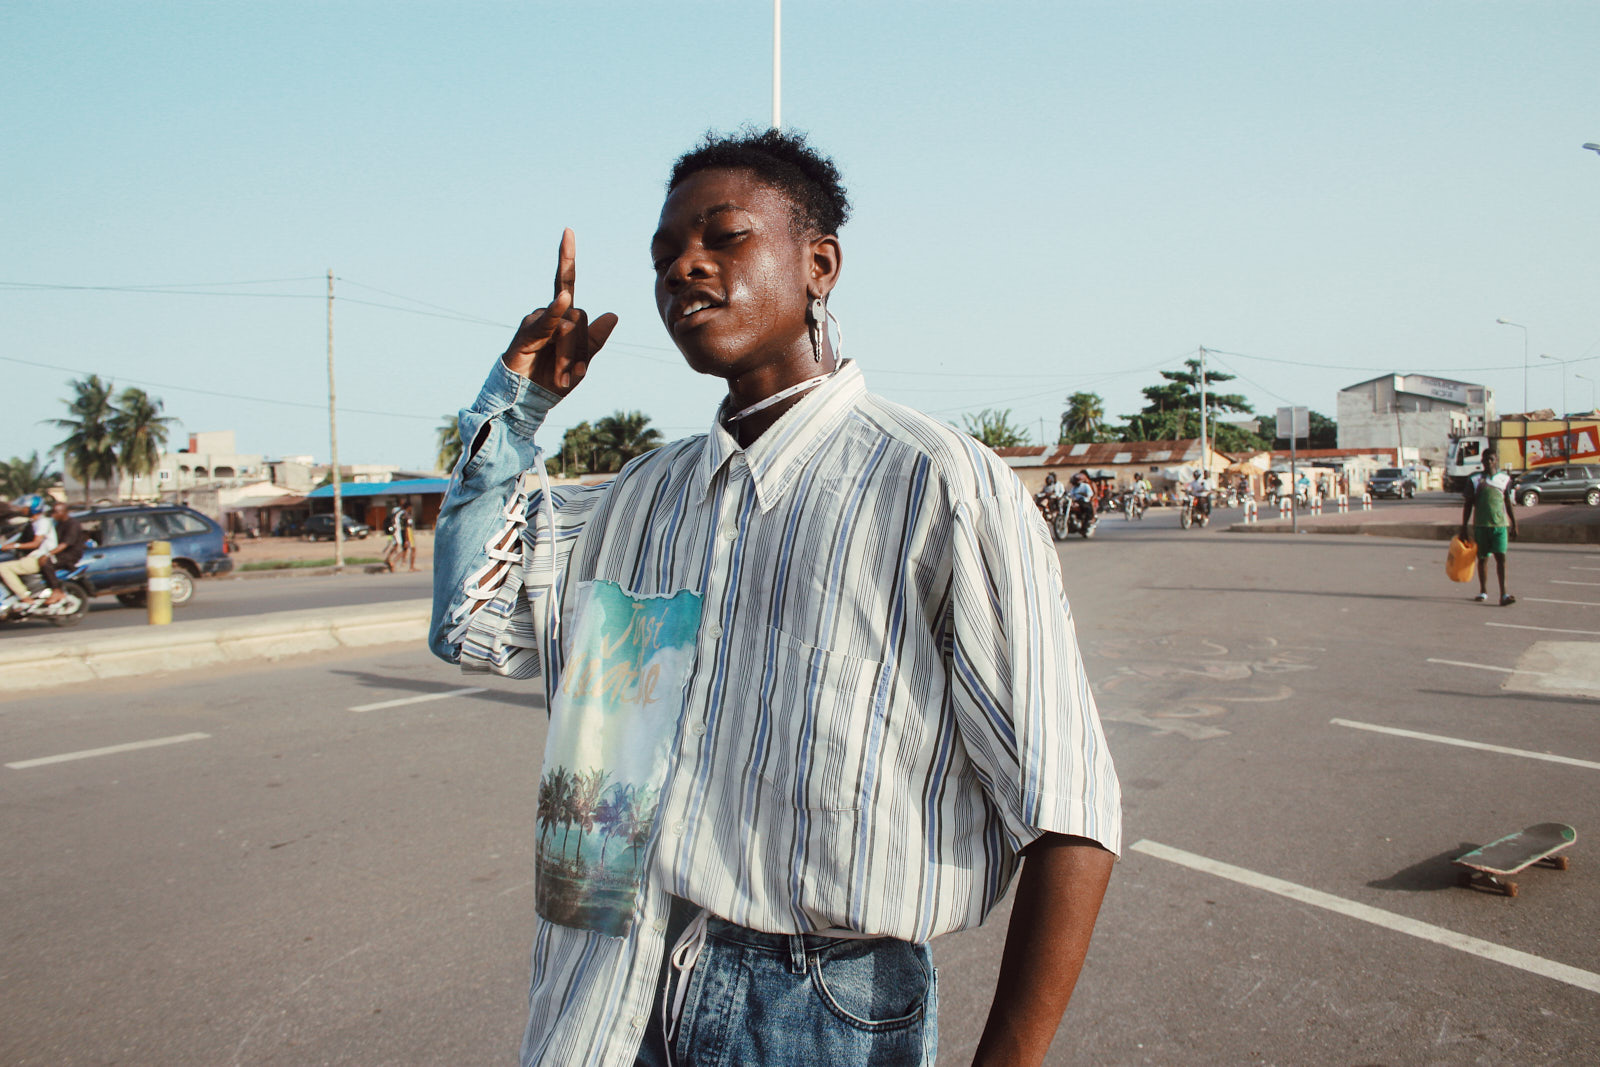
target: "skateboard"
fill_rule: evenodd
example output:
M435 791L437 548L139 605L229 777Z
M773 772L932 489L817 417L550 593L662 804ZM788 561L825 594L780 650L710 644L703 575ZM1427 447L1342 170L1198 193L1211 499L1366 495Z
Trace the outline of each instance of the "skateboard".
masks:
M1569 857L1553 855L1574 842L1577 836L1574 827L1559 823L1540 823L1509 835L1455 858L1451 862L1462 869L1458 874L1458 882L1462 887L1481 886L1515 898L1518 892L1517 883L1509 879L1535 862L1561 871L1569 868Z

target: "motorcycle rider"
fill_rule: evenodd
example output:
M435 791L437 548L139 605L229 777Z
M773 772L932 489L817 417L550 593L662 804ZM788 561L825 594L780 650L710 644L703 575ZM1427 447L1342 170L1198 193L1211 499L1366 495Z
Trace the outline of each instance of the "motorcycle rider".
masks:
M1197 514L1202 514L1209 516L1211 508L1210 494L1211 488L1209 480L1203 470L1195 469L1193 480L1187 485L1187 491Z
M1073 475L1071 488L1067 495L1070 499L1072 507L1083 509L1083 522L1087 523L1093 520L1095 492L1093 487L1085 475L1079 473Z
M29 540L19 540L11 547L18 556L12 560L0 563L0 580L16 599L7 607L11 613L18 614L33 607L33 599L21 576L43 572L41 560L58 546L55 523L47 513L44 499L36 494L28 498L25 505L30 522Z
M59 574L60 570L70 570L77 566L87 545L88 536L80 522L70 514L69 506L63 501L56 501L52 509L51 517L56 529L57 545L51 554L51 564L42 568L41 575L51 590L44 603L50 606L62 600L65 594Z
M1048 521L1053 521L1054 517L1064 505L1066 490L1059 482L1055 474L1051 472L1046 475L1044 486L1034 499L1040 503Z

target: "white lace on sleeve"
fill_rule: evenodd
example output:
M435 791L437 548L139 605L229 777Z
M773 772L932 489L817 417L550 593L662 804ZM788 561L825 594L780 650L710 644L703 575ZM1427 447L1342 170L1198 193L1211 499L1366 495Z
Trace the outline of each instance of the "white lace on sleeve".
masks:
M527 526L528 499L525 482L519 478L516 491L502 512L506 524L494 533L484 547L488 561L465 579L463 600L451 613L448 640L461 644L460 665L464 671L490 672L520 679L540 674L540 661L529 603L522 594L523 529Z

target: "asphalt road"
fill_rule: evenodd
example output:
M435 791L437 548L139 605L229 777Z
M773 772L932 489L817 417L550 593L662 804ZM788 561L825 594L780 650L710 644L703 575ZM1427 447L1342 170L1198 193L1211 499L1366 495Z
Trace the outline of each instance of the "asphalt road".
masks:
M375 603L431 597L431 571L391 573L369 567L353 567L343 574L311 575L285 574L250 578L229 576L196 580L194 597L187 603L173 610L174 621L238 618L271 612ZM72 627L58 629L41 620L25 619L0 627L0 640L9 635L38 635L56 632L73 634L148 625L146 608L123 606L113 595L93 598L89 615Z
M1512 546L1512 608L1481 606L1443 576L1443 545L1346 536L1248 536L1178 528L1174 511L1154 510L1139 524L1108 517L1094 539L1060 545L1065 581L1125 792L1125 845L1082 980L1049 1061L1053 1064L1421 1064L1589 1062L1600 1041L1600 871L1591 842L1600 830L1600 744L1593 725L1600 688L1600 551L1574 546ZM511 685L456 673L414 649L92 687L0 701L0 763L202 733L203 739L0 771L5 952L0 957L0 1062L8 1064L487 1064L508 1062L521 1028L531 910L532 812L544 715ZM967 1062L985 1011L1007 919L1003 908L985 928L940 940L941 1064ZM1531 823L1552 820L1578 827L1571 871L1527 870L1516 899L1456 887L1449 857ZM357 712L354 707L484 687L484 691Z

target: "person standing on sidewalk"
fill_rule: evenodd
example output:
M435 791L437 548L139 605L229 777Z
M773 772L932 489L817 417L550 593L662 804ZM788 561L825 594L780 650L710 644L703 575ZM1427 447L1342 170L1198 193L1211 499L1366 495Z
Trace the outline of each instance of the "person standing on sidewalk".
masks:
M705 432L634 458L606 485L549 487L534 438L551 409L579 385L618 321L575 306L575 235L562 234L553 302L527 315L459 425L464 448L437 523L432 650L470 669L541 681L551 718L539 788L533 968L521 1064L664 1065L933 1064L938 993L928 941L979 924L1019 881L996 990L975 1063L1042 1064L1080 970L1121 834L1118 785L1063 595L1059 557L1021 481L992 451L939 421L869 393L860 366L839 357L825 304L839 279L848 202L835 165L791 132L757 131L708 139L675 163L650 251L659 316L692 371L724 379L727 393Z
M1496 564L1501 606L1511 605L1517 599L1506 591L1506 558L1508 540L1517 537L1517 530L1510 474L1499 471L1498 455L1492 450L1484 455L1482 472L1472 477L1465 492L1460 536L1466 540L1469 530L1477 548L1480 591L1475 600L1482 603L1488 600L1486 558L1492 554Z

